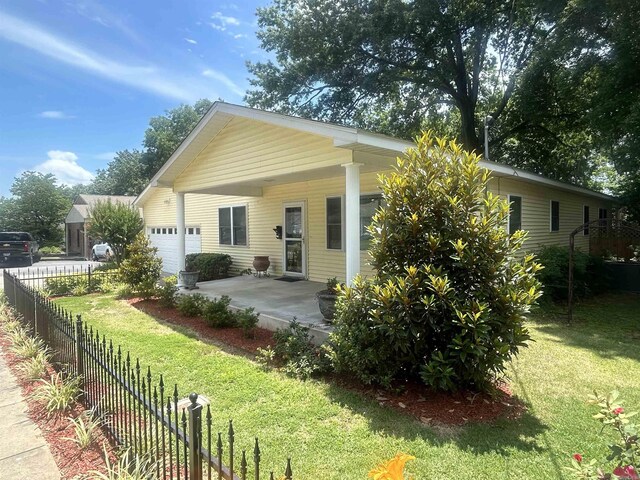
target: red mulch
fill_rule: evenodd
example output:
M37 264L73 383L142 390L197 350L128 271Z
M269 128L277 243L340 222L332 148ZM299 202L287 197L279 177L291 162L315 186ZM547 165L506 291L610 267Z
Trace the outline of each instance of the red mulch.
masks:
M246 338L241 328L221 328L215 329L210 327L205 324L202 318L198 317L189 317L181 314L177 309L162 307L156 300L144 300L136 298L126 300L130 305L154 317L175 325L185 326L194 331L201 337L214 342L221 342L225 344L252 354L255 354L257 348L265 348L273 343L273 332L262 328L255 328L253 338Z
M38 426L49 446L61 474L61 479L69 479L80 478L92 471L105 471L104 453L103 444L113 461L113 449L102 432L98 432L94 444L85 450L81 450L71 439L75 437L73 426L68 417L76 417L82 413L85 407L78 403L72 410L60 415L48 417L43 405L29 399L29 395L35 390L39 382L31 382L21 378L16 368L20 362L19 358L10 351L11 343L5 335L0 334L0 344L9 368L15 376L28 405L28 415ZM50 366L48 375L55 374L54 370Z
M332 376L332 380L341 386L371 398L380 404L416 418L425 424L462 425L471 422L489 423L499 418L515 419L521 416L525 409L521 401L513 395L508 385L504 383L497 385L494 394L467 392L443 393L430 390L418 382L408 382L401 387L400 394L369 386L365 386L345 377ZM221 343L255 356L257 347L264 348L273 344L273 332L257 327L254 339L245 338L241 329L237 328L214 329L206 325L201 318L184 316L174 308L162 307L156 300L129 299L128 303L146 313L172 324L183 326L195 331L199 336L215 343Z

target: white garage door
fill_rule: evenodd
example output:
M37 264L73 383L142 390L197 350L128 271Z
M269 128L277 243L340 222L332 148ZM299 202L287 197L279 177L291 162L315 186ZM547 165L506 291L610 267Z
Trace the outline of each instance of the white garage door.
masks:
M147 230L151 244L158 249L158 256L163 260L163 271L170 273L177 273L178 266L177 255L177 229L174 227L151 227ZM201 236L199 227L190 227L186 227L185 246L186 254L193 253L201 253Z

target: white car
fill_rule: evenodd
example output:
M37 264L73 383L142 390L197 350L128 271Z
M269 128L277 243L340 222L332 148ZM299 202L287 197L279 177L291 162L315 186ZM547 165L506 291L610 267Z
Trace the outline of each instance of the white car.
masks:
M92 247L92 254L91 256L92 260L97 261L103 259L109 261L113 255L113 251L108 243L102 243L101 244L97 244Z

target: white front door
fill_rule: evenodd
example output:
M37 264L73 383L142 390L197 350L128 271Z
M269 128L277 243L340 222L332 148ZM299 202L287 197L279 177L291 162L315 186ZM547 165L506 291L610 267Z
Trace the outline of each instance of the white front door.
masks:
M284 204L283 235L284 250L283 255L283 270L285 275L298 276L306 277L305 219L305 210L303 201L302 202Z

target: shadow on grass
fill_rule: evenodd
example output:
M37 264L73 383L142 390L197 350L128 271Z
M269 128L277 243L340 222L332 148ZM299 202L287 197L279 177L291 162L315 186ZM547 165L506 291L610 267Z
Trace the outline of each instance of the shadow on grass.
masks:
M468 423L461 425L447 425L441 424L425 425L413 417L398 412L389 407L381 406L374 401L360 394L331 383L327 392L329 399L359 415L364 415L369 424L371 431L392 437L398 437L409 441L419 439L436 446L454 444L460 448L478 454L493 452L509 457L515 450L531 452L541 452L548 448L537 440L548 429L540 420L530 413L529 406L516 419L502 418L490 423Z
M542 307L531 317L531 321L537 330L555 338L553 341L593 352L605 359L624 357L640 361L640 351L636 348L640 338L640 295L634 294L609 294L596 297L579 303L574 310L574 319L571 325L567 324L566 305L546 305Z

